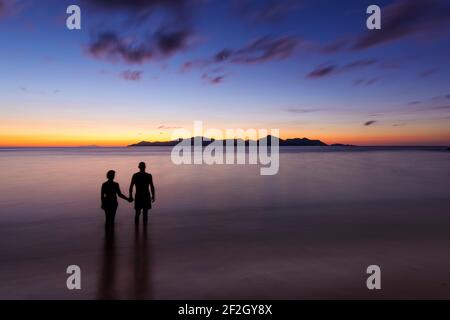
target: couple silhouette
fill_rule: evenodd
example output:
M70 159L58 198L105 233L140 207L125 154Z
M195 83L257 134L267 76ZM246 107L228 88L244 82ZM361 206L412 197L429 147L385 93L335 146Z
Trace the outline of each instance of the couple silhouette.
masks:
M115 171L110 169L107 173L107 181L102 184L101 191L101 208L105 211L106 225L113 225L118 206L117 196L130 202L134 201L135 215L135 224L138 225L139 223L141 212L143 217L143 224L146 225L148 221L148 212L151 208L152 204L155 200L155 187L154 187L152 175L146 172L146 165L144 162L140 162L138 167L140 172L133 174L129 189L129 198L122 194L119 184L114 181L115 175ZM133 199L133 192L134 187L137 188Z

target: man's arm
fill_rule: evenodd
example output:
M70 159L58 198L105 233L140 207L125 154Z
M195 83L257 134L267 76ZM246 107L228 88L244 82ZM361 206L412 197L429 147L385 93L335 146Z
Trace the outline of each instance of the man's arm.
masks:
M156 201L155 200L155 189L153 181L152 175L150 175L150 186L152 197L152 202Z
M134 178L134 174L133 177L132 177L129 189L129 198L132 202L133 200L133 190L135 183Z

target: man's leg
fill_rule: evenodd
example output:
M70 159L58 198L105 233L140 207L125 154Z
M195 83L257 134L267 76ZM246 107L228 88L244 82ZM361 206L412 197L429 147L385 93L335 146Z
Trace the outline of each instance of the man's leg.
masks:
M141 209L136 209L135 212L135 224L138 225L139 223L139 218Z
M148 209L143 209L143 224L146 225L147 225L148 219Z

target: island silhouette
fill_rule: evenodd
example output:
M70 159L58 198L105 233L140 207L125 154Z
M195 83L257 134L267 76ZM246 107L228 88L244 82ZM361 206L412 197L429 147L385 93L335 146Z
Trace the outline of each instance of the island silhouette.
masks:
M196 138L202 140L202 146L206 146L214 142L218 142L222 141L225 146L228 141L232 141L235 146L239 143L242 144L242 141L247 147L252 141L258 145L264 141L267 145L271 145L271 139L277 139L279 143L279 146L350 146L352 145L336 144L329 145L319 140L314 140L306 138L299 138L281 139L275 136L267 135L269 136L256 140L231 139L217 140L208 138L200 136L196 137L187 138L187 140L191 140L191 144L193 145ZM129 147L150 146L174 146L185 140L179 137L179 139L168 141L156 141L152 142L146 141L142 141L138 143L129 145Z

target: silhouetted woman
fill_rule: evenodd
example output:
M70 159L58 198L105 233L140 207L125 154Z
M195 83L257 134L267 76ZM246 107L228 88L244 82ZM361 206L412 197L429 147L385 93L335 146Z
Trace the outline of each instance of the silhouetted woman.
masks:
M111 170L107 172L107 177L108 181L104 182L101 189L101 201L102 205L101 207L105 212L106 221L106 225L113 225L114 223L116 213L118 205L117 196L130 202L130 199L125 196L121 193L120 188L118 183L114 182L115 174L115 170Z

